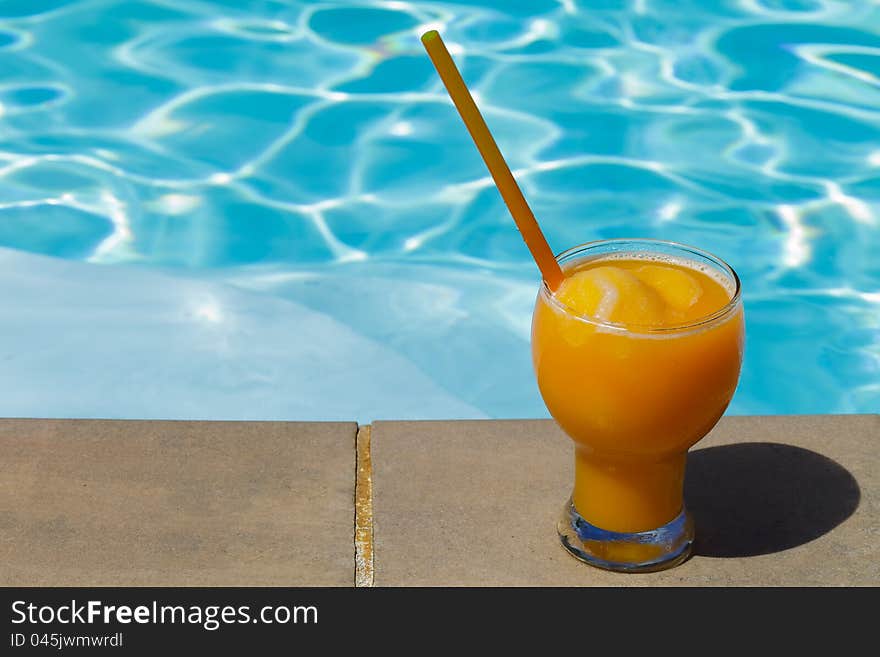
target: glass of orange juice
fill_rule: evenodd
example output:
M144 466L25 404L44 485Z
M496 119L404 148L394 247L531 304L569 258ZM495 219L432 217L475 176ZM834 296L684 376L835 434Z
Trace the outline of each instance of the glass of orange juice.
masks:
M533 363L540 392L551 415L574 442L575 472L573 492L557 525L562 545L577 559L608 570L641 572L664 569L685 561L690 552L695 528L682 499L687 450L707 434L722 416L734 393L740 373L744 339L744 321L739 278L731 267L714 255L686 245L650 239L619 239L590 242L573 248L556 257L566 277L554 292L543 283L534 308L531 339Z

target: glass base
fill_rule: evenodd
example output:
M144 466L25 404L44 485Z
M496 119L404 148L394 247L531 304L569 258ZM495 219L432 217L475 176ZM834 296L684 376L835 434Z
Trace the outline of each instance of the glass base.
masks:
M630 533L622 533L605 530L592 525L580 516L570 498L556 527L563 547L574 557L595 567L618 572L649 572L667 569L682 563L690 554L694 536L693 520L686 509L666 525L652 530Z

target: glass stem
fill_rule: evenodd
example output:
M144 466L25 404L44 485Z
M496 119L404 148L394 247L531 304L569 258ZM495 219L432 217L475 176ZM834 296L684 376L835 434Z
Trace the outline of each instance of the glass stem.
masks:
M596 454L578 445L575 450L575 483L572 498L576 511L588 522L599 528L617 532L641 532L661 527L675 518L683 509L683 491L686 453L650 457L639 459L629 455L624 458Z

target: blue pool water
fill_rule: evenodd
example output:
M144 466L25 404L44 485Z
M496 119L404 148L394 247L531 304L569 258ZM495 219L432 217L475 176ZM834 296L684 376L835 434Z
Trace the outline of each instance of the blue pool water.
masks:
M538 279L535 267L419 42L419 33L434 26L443 33L555 251L596 238L642 236L693 243L729 261L743 279L748 329L744 369L731 414L878 412L880 402L880 4L831 0L549 0L418 2L3 0L0 14L0 416L362 420L399 418L546 417L533 377L528 346L530 316Z

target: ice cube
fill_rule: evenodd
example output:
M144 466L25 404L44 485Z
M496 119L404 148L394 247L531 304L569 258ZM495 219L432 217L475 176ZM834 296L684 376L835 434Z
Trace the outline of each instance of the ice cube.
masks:
M557 298L575 313L602 321L624 324L643 325L662 325L664 318L666 306L661 295L653 288L645 283L632 273L619 267L604 265L578 271L566 278L556 293Z
M643 282L658 292L662 297L666 304L676 311L686 311L698 302L703 292L703 288L695 277L676 267L665 265L654 264L639 266L634 272Z

